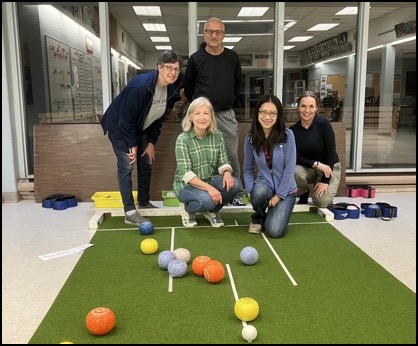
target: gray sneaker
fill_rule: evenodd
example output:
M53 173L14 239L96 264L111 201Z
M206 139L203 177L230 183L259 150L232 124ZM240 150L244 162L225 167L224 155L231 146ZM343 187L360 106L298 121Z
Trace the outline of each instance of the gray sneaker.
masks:
M249 233L256 234L261 234L262 232L262 225L260 224L250 223L250 225L248 231Z
M205 218L208 219L212 226L217 228L225 226L224 225L224 223L220 217L219 213L215 213L210 211L206 211L204 214Z
M125 224L135 225L139 226L139 224L144 222L147 221L151 221L141 215L136 211L134 214L130 215L125 214Z
M186 227L194 227L198 225L195 219L191 217L189 213L186 211L184 203L180 203L180 208L182 220L183 225Z

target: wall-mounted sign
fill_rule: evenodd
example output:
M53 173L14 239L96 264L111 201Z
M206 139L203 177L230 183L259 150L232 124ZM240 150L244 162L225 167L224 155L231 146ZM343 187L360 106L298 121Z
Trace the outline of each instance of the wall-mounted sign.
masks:
M395 24L395 30L396 36L397 38L401 37L414 33L416 33L416 20L410 20L412 21L397 24L396 26Z
M339 56L344 54L351 53L353 50L351 42L347 42L347 33L343 33L331 39L322 42L301 52L301 65L305 65L325 60Z

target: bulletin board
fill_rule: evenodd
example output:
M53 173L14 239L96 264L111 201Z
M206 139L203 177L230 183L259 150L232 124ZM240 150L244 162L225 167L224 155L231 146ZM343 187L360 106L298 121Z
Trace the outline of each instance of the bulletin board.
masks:
M70 64L70 59L69 46L50 37L46 36L47 58L49 83L51 115L59 121L70 120L74 118L74 111L72 99L72 90Z
M73 93L74 105L74 115L75 119L79 119L91 117L95 115L94 111L93 92L92 58L92 56L88 54L71 47L70 49L71 53L71 63L74 85Z
M102 75L101 60L98 58L93 57L92 60L92 66L93 84L94 106L94 110L96 115L102 115L103 113L102 90Z
M345 96L345 74L337 74L333 75L328 75L327 82L327 84L331 84L332 86L331 90L334 91L338 91L338 96L340 100L343 100Z

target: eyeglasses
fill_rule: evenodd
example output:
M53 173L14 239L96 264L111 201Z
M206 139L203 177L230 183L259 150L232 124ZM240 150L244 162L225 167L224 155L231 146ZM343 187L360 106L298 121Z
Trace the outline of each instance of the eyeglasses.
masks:
M163 64L165 65L162 65L166 68L169 73L175 72L174 73L178 74L180 73L180 69L179 68L175 68L172 66Z
M259 110L259 115L263 118L267 116L267 115L271 117L272 118L276 118L278 114L277 112L273 111Z
M217 30L207 29L203 31L208 35L211 36L215 33L218 36L220 36L225 32L221 30Z

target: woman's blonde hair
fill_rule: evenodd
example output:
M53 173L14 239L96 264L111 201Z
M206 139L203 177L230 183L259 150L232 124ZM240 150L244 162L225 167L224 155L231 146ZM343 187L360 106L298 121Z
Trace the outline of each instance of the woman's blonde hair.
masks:
M208 133L213 133L217 131L217 125L214 112L213 107L210 101L205 97L199 97L194 100L189 106L187 110L186 114L182 121L182 127L183 131L187 132L191 130L193 126L192 118L194 113L196 109L204 105L205 105L209 106L211 115L211 122L207 130Z

